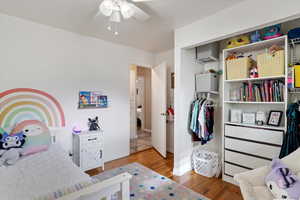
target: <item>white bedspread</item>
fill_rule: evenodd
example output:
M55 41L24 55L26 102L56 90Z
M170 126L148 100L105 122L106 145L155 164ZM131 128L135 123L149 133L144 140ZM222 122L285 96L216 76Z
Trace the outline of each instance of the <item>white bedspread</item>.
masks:
M63 151L58 145L52 145L48 151L32 155L24 158L18 162L13 166L2 168L0 168L0 200L31 200L36 197L56 191L59 189L69 187L81 182L90 181L90 177L79 169Z

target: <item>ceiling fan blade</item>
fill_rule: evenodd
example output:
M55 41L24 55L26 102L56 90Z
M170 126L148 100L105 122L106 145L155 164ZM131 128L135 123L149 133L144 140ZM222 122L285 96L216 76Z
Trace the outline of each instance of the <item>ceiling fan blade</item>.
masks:
M134 14L133 17L138 20L141 21L145 21L149 19L150 17L150 15L149 15L141 9L135 5L133 4L130 5L133 10L134 10Z

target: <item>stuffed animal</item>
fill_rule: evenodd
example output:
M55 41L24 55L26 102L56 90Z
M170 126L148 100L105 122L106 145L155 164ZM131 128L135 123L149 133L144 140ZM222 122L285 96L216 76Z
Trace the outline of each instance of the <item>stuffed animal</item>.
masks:
M263 39L266 40L271 39L282 36L282 33L280 32L281 30L281 26L280 24L276 24L278 25L271 26L264 29Z
M257 31L253 32L250 36L251 42L253 43L261 41L261 35L259 31Z
M95 131L100 130L99 121L98 122L98 117L93 118L95 119L88 118L89 122L88 121L89 131Z
M265 181L269 190L270 190L274 197L278 199L287 199L300 200L300 182L297 176L278 159L274 159L272 162L272 166L271 167L272 169L270 173L266 176Z
M26 141L24 146L22 155L26 156L32 154L47 150L51 143L51 136L50 132L48 128L43 122L36 120L25 120L20 123L16 125L14 129L12 130L12 134L20 132L23 132L26 137Z
M249 77L252 78L258 78L258 71L257 67L253 67L250 69L250 73Z
M10 135L5 132L6 133L0 134L0 166L2 166L6 164L8 165L12 165L16 163L19 159L23 150L22 148L25 143L25 138L26 136L22 133L23 132L11 135Z
M250 43L250 40L248 36L246 35L242 35L237 37L231 38L231 39L227 41L227 48L232 48L248 44Z
M22 153L22 149L14 148L12 148L8 150L0 150L0 167L4 166L5 165L14 165L19 159Z

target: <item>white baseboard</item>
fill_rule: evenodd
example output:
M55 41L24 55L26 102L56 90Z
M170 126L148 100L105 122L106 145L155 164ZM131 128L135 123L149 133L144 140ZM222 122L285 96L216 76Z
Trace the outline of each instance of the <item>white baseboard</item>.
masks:
M173 175L177 176L181 176L188 172L192 170L191 164L186 164L175 168L174 166L173 171Z

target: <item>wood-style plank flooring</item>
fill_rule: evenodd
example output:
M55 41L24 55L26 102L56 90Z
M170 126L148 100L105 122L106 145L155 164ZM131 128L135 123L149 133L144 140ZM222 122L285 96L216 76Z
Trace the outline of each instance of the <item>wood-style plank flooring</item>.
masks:
M180 184L182 184L187 187L207 197L212 200L243 200L242 196L238 187L228 183L222 181L222 179L212 178L207 178L197 174L192 171L187 173L180 177L172 175L173 163L173 155L169 153L166 160L162 157L153 149L149 149L141 152L136 153L124 158L109 162L105 164L105 170L112 169L124 165L135 162L139 163L175 181ZM87 172L92 176L101 173L101 169L95 169Z

